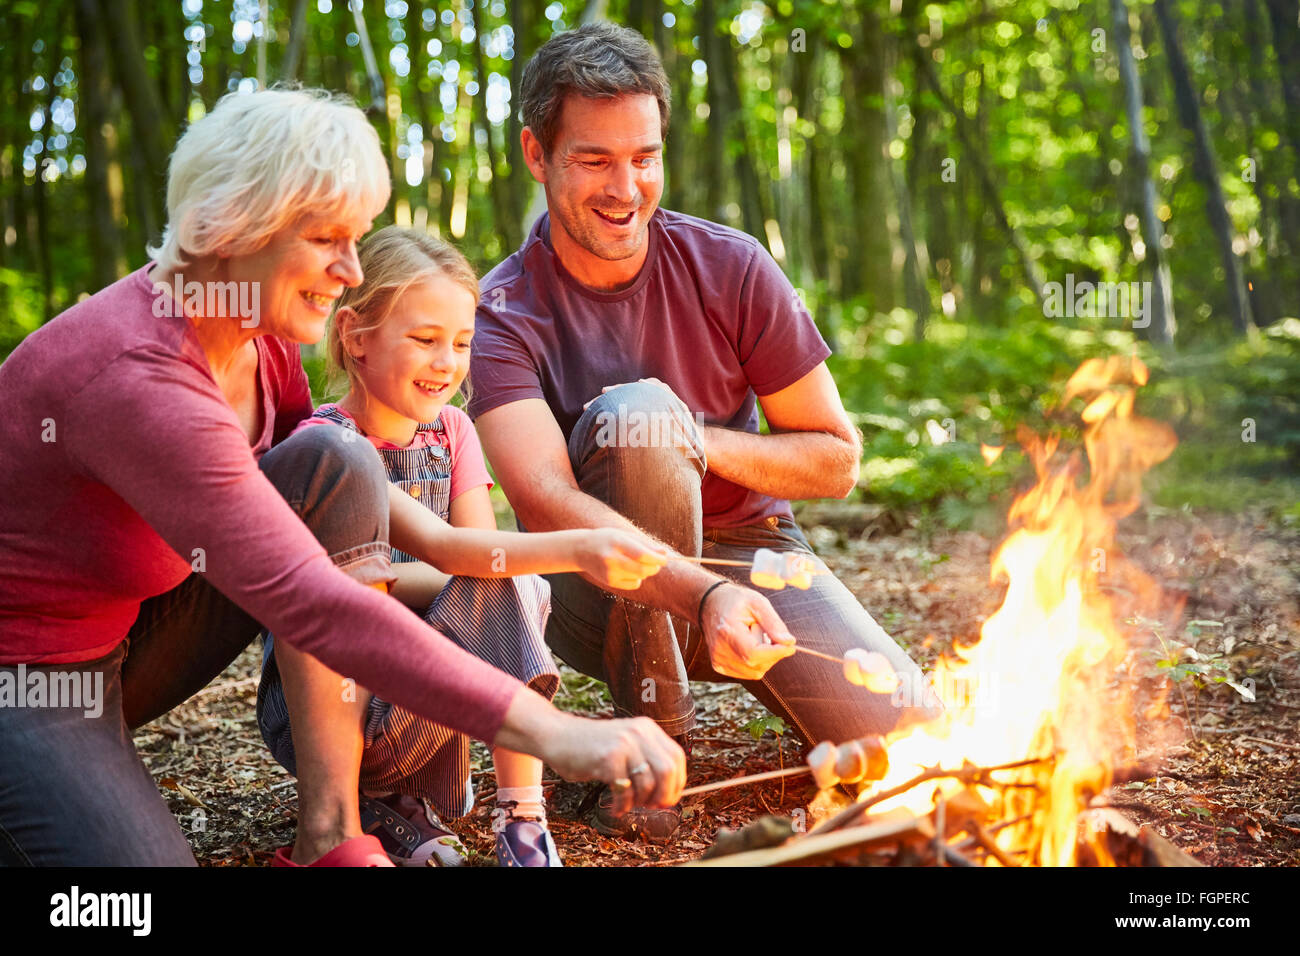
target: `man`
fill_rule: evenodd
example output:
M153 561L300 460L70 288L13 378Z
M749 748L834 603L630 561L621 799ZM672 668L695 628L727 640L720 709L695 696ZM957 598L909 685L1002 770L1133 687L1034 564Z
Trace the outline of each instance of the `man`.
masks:
M758 241L732 229L658 208L663 188L663 145L670 103L667 79L653 48L635 31L599 23L554 36L525 67L521 89L524 161L545 190L547 207L521 248L484 278L471 370L470 414L522 527L534 531L593 526L638 527L686 555L749 561L757 548L807 553L820 570L811 587L761 593L747 586L747 569L727 567L722 576L686 560L675 561L639 589L616 597L573 574L552 577L553 609L546 641L566 663L607 682L618 713L648 715L688 749L695 713L688 680L738 680L811 743L884 732L919 715L893 698L848 684L836 663L794 652L795 643L839 657L853 647L885 654L908 687L920 686L918 669L816 558L790 515L789 499L847 496L856 484L861 446L824 361L830 352L783 274ZM668 836L679 820L670 810L637 819L615 818L603 794L594 823L607 834L638 826L651 840ZM756 397L772 434L759 434Z

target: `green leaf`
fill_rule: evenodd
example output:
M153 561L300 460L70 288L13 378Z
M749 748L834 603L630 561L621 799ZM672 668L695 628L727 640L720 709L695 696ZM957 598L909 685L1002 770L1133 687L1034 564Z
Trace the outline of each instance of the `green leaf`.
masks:
M756 718L743 726L755 740L759 740L769 730L779 738L785 731L786 725L780 717L772 715L766 715Z

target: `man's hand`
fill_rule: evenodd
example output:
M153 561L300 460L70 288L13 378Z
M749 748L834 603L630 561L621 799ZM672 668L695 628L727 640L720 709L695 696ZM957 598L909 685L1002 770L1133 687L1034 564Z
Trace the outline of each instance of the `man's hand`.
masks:
M757 592L739 585L729 583L708 593L702 616L704 635L713 668L722 675L749 680L760 679L776 662L795 653L795 640L768 601Z

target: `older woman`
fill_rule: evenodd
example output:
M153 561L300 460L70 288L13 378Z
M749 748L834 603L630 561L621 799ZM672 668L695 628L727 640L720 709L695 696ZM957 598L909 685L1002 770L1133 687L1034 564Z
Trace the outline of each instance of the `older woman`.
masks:
M419 714L503 747L539 756L569 779L631 780L628 799L671 806L684 782L681 750L648 721L589 721L560 713L518 682L457 648L387 595L390 545L432 562L430 512L391 488L373 446L339 429L318 427L284 439L312 408L296 344L319 341L335 297L361 280L355 245L388 200L387 172L376 134L356 108L318 92L270 91L227 97L183 136L172 158L167 195L169 225L153 262L73 307L27 338L0 368L0 679L0 864L193 865L188 845L132 745L130 730L168 711L207 684L264 627L353 681ZM376 839L361 835L354 805L302 806L326 862L385 864ZM602 556L610 574L650 574L629 543Z

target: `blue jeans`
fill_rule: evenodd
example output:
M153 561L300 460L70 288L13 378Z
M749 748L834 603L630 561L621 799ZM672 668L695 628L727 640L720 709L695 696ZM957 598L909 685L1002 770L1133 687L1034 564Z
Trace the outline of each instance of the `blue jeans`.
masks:
M130 731L170 710L208 684L258 635L260 624L195 573L171 591L145 601L123 642L103 658L92 662L26 667L26 671L90 672L102 685L102 713L89 717L83 708L0 708L0 865L83 866L192 866L196 863L184 835L135 749ZM366 584L389 580L388 481L378 455L367 441L343 441L343 429L316 427L290 437L263 456L260 467L341 567Z
M701 485L705 464L696 427L664 389L649 383L634 383L606 392L588 407L570 435L568 453L579 487L684 554L750 561L757 548L813 553L794 521L788 517L771 517L753 526L709 529L702 522ZM572 574L550 576L553 610L546 634L549 646L572 667L607 682L618 714L651 716L669 735L682 735L695 725L695 709L688 681L735 681L714 671L699 625L613 595ZM741 682L760 702L794 728L808 744L879 734L938 714L933 708L901 705L894 695L874 693L846 681L838 664L798 652L774 665L761 680ZM853 647L884 653L909 688L924 682L916 665L832 574L815 574L810 590L762 591L800 644L839 657ZM607 441L611 430L600 431L600 423L635 414L660 423L671 417L687 440L637 447ZM725 567L710 569L747 585L748 569Z

